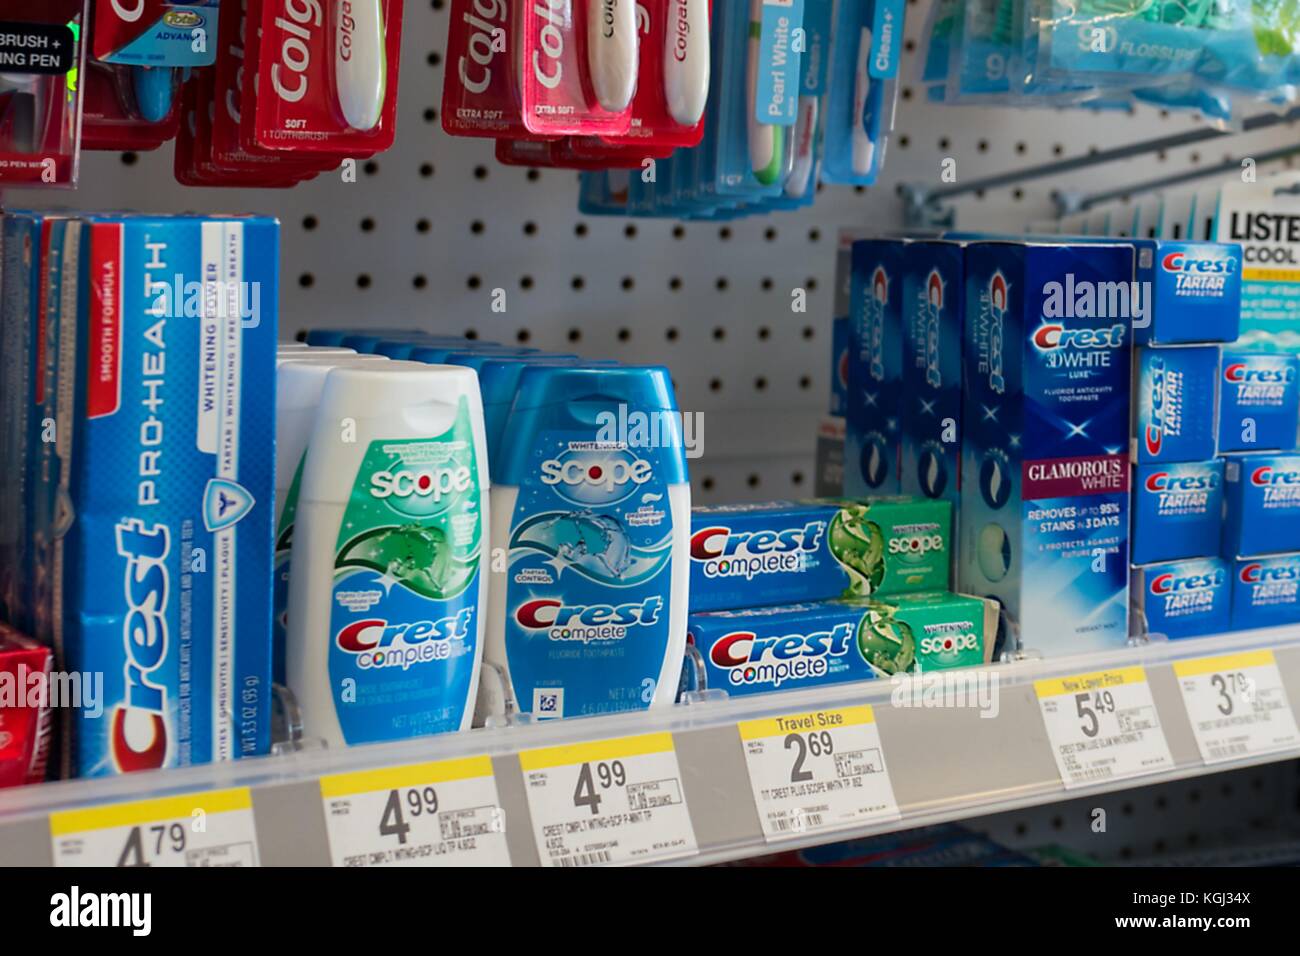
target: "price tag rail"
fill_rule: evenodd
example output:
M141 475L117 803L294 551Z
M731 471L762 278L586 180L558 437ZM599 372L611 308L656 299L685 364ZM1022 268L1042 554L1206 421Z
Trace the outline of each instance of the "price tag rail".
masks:
M121 829L148 856L150 806L166 807L171 822L222 810L230 837L178 850L171 858L286 865L484 863L523 866L605 863L709 863L1027 807L1300 757L1291 704L1300 705L1300 626L1133 647L1071 658L1020 661L927 676L683 704L661 711L490 728L467 733L335 751L318 748L226 764L0 790L0 866L92 862L76 828L142 825L143 836ZM1158 733L1158 756L1133 755L1127 776L1095 780L1063 753L1087 753L1094 722L1102 741ZM574 845L546 837L562 820L589 820L605 812L612 829L657 820L637 838ZM1075 686L1072 681L1115 672L1142 690L1105 697L1103 681ZM413 819L436 811L448 814L446 824ZM154 828L159 852L174 830ZM373 841L347 828L373 827ZM852 716L838 728L834 714Z

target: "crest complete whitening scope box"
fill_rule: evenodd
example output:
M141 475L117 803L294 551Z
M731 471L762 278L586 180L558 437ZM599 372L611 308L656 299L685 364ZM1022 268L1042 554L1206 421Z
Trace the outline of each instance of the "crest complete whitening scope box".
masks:
M875 594L946 589L950 583L952 509L948 502L898 496L855 501L834 499L695 507L691 515L689 608L692 612L738 608Z
M104 673L103 714L78 711L71 721L73 770L91 776L233 759L263 753L269 748L270 651L278 221L264 218L93 216L81 225L81 326L77 349L59 375L76 387L75 413L58 427L60 436L71 435L68 498L71 525L53 549L56 638L62 641L70 670Z
M1219 375L1219 348L1215 346L1138 347L1134 357L1134 407L1133 454L1136 464L1203 461L1214 457L1217 452L1217 383Z
M1132 533L1132 564L1143 564L1214 555L1219 552L1224 496L1224 461L1216 458L1208 461L1136 466L1134 474Z
M1222 553L1226 558L1294 551L1300 544L1300 453L1284 454L1234 455L1226 458L1225 479L1226 516L1222 529Z
M913 241L904 248L903 315L903 369L900 405L902 410L901 486L903 493L959 502L960 436L962 409L963 245L952 241Z
M1019 628L1021 645L1056 655L1124 645L1128 636L1130 337L1133 247L1126 245L1065 245L980 242L966 246L965 376L962 503L959 513L958 590L998 598Z
M1133 568L1131 583L1133 624L1134 635L1163 635L1171 639L1225 632L1230 626L1231 581L1229 563L1220 558L1210 557Z
M1234 630L1241 630L1287 624L1300 623L1300 552L1262 557L1238 558L1233 562L1231 625Z
M903 367L903 259L906 243L900 240L870 239L852 243L852 280L850 294L850 346L848 356L844 494L852 496L899 493L899 475L901 394Z
M688 635L698 657L688 647L685 690L722 689L732 696L886 677L896 673L922 672L987 663L991 658L999 611L994 601L940 590L871 599L838 600L689 615Z

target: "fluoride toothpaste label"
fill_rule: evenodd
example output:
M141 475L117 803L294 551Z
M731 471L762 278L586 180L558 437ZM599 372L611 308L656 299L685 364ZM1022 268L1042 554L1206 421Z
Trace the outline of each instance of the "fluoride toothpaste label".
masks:
M1293 448L1296 444L1298 415L1300 411L1300 384L1297 373L1297 358L1291 355L1256 353L1224 353L1221 365L1218 451L1250 451Z
M471 418L463 397L454 426L438 438L373 441L364 455L337 539L331 606L330 679L336 694L336 711L346 742L353 744L458 730L462 725L476 658L483 521Z
M1221 558L1208 558L1151 565L1134 569L1131 587L1134 603L1134 632L1177 638L1224 632L1228 628L1231 590L1230 569Z
M1216 554L1219 548L1222 519L1224 462L1221 458L1211 461L1139 466L1135 471L1132 536L1132 563L1143 564Z
M1256 558L1239 558L1234 562L1231 620L1234 631L1300 622L1300 552Z
M1300 455L1231 455L1225 463L1227 514L1223 529L1223 553L1226 558L1291 551L1300 544Z
M506 594L505 646L510 674L521 707L538 720L646 708L653 700L672 626L668 601L671 590L673 517L664 459L673 449L630 447L625 443L593 440L590 433L546 431L536 439L528 475L520 487L510 524Z

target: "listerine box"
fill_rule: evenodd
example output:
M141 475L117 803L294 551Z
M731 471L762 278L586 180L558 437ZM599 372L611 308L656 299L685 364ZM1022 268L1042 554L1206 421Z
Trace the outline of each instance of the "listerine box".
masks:
M960 433L962 413L962 383L963 249L959 242L933 240L908 243L904 251L903 312L904 333L902 391L901 489L905 493L959 502Z
M850 299L851 320L847 399L844 494L855 496L899 492L900 413L903 349L903 240L870 239L853 242Z
M1236 630L1300 623L1300 551L1263 557L1236 558L1233 564L1233 579L1231 625Z
M1171 346L1137 348L1134 362L1134 397L1133 459L1138 463L1205 461L1217 453L1217 404L1216 385L1219 375L1219 350L1217 346Z
M1217 556L1133 567L1131 582L1133 631L1135 635L1162 635L1169 638L1182 638L1223 632L1229 629L1231 596L1230 569L1228 562Z
M1226 458L1225 479L1226 514L1222 531L1222 554L1229 558L1291 551L1300 546L1300 454L1278 454L1234 455Z
M868 599L834 600L753 609L690 614L687 631L696 654L687 653L700 672L691 689L722 689L733 695L803 688L816 685L866 680L898 673L921 672L986 663L990 660L999 612L995 601L942 591Z
M1241 246L1235 243L1198 242L1183 238L1148 239L1139 237L1121 240L1134 248L1129 304L1135 345L1154 345L1234 342L1238 338L1241 321L1241 281L1243 256ZM1120 241L1112 238L1083 236L1057 240L1080 244L1110 244ZM969 240L998 238L987 234L955 232L944 235Z
M1224 489L1224 459L1216 458L1201 462L1140 465L1135 469L1132 509L1132 564L1145 564L1218 554L1222 524Z
M690 547L691 567L689 607L694 612L887 593L947 589L951 556L951 505L947 502L895 496L859 500L829 499L695 507L692 511Z
M965 370L962 503L959 513L959 591L997 597L1019 627L1021 643L1052 655L1124 645L1128 635L1130 334L1131 309L1126 290L1134 250L1128 245L1065 245L986 242L966 246Z
M1300 384L1297 373L1300 360L1292 354L1225 351L1222 356L1219 395L1218 447L1220 452L1241 451L1284 450L1296 447L1298 415L1300 411Z
M78 775L92 776L226 760L264 753L269 745L271 582L278 224L273 218L94 216L82 223L79 351L60 372L77 391L71 420L57 423L60 435L70 434L69 530L53 547L54 587L63 600L54 624L72 670L104 674L101 717L82 710L73 717L73 767Z

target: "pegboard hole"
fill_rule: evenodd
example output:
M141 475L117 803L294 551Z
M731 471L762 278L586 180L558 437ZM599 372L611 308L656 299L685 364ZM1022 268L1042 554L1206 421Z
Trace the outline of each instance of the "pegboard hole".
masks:
M800 471L796 471L791 474L791 483L797 486L803 484L804 480L804 474Z
M468 289L477 290L481 285L481 278L476 275L471 275L467 280Z
M481 220L476 220L470 223L470 229L471 233L476 235L484 233L485 225Z
M527 290L531 290L534 285L534 278L530 275L524 275L520 277L519 283L522 289Z
M432 123L437 120L437 111L433 108L426 108L422 115L425 122Z
M137 164L139 158L137 153L132 151L122 152L120 159L122 164L129 167Z
M624 227L624 234L625 238L632 239L636 238L638 233L637 225L633 224L629 224Z
M719 277L715 283L715 288L720 292L727 291L729 284L727 277Z
M582 336L581 330L577 328L571 328L567 334L568 341L575 343L581 340Z
M814 227L808 231L808 239L810 243L815 243L819 242L821 238L821 234L820 230Z
M585 286L585 279L581 276L574 276L571 281L571 288L575 291L581 291Z
M477 340L479 336L477 330L472 328L465 330L464 334L466 338L472 341Z
M309 214L302 219L302 226L304 230L309 231L316 229L319 223L318 218L314 215Z
M372 159L367 161L363 166L363 172L369 176L375 176L379 171L379 166L378 162Z
M670 278L668 285L671 291L679 291L682 287L682 278L675 276Z
M802 335L804 339L809 340L815 336L815 328L812 326L805 326L802 331Z
M627 342L631 336L630 330L626 328L622 328L617 332L617 337L620 342Z
M356 281L357 287L361 289L368 289L372 283L371 277L367 274L364 273L357 276Z
M436 51L432 51L427 55L426 60L429 66L436 68L441 64L441 55Z
M714 327L712 334L714 341L722 341L726 335L726 330L722 327Z
M769 339L771 334L770 327L762 326L757 331L758 338L765 341Z
M765 277L760 281L761 288L765 291L771 291L774 285L773 280L769 277Z
M575 225L574 230L576 236L580 238L585 237L588 233L588 227L586 223L579 222Z
M747 478L746 484L751 488L757 488L762 480L759 475L755 473L751 473Z
M537 226L535 222L530 221L523 223L522 231L527 236L532 236L536 234L537 230Z
M434 173L434 165L429 162L423 162L419 168L419 175L424 178L432 177Z
M770 242L775 241L778 235L777 229L773 227L768 227L764 233L765 240Z
M804 375L799 380L799 386L801 390L806 390L810 388L812 384L812 380L810 376Z
M375 220L370 217L364 217L359 224L361 231L367 233L373 232L375 225Z
M488 174L488 168L484 165L479 165L474 168L473 173L474 178L478 180L483 180L487 178Z
M755 390L760 391L766 390L768 383L766 378L762 376L758 376L754 381Z
M714 479L710 476L706 476L701 482L701 487L706 491L712 491L715 485Z
M626 292L632 291L635 285L634 277L628 276L624 276L621 280L620 285L623 291Z
M431 224L429 220L425 218L418 219L415 227L417 232L422 233L428 233L431 228Z
M668 341L676 341L679 336L679 330L675 327L670 327L666 330L665 335Z
M516 340L520 343L527 343L531 338L531 331L525 328L526 329L520 329L516 334Z
M301 288L311 288L315 282L314 274L308 272L300 275L298 281Z
M686 233L685 226L677 225L672 228L672 238L679 240L685 237Z
M717 378L712 378L709 383L709 389L713 392L717 392L721 390L723 385L721 379Z
M719 229L718 235L720 240L725 241L730 240L732 236L732 232L731 228L727 226L724 226Z
M531 168L527 170L526 178L528 182L536 182L540 179L541 171L535 168Z
M412 280L414 288L419 289L424 289L428 283L427 277L421 274L417 274Z

